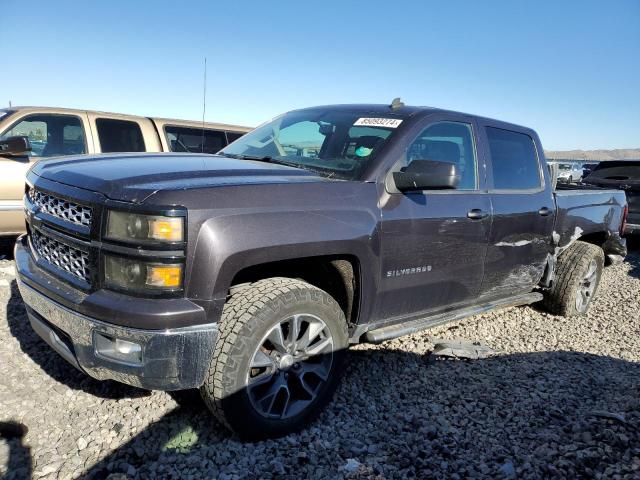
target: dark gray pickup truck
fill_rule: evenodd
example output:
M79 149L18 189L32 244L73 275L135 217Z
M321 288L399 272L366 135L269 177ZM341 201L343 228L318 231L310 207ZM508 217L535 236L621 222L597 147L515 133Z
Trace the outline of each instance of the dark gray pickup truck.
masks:
M225 148L218 155L140 154L63 158L38 163L29 171L24 199L28 232L17 241L15 252L19 286L34 330L67 361L94 378L115 380L143 388L172 390L198 388L214 415L245 439L282 435L300 428L317 415L336 387L350 343L382 341L487 310L541 301L551 312L562 315L583 315L595 294L604 265L624 258L624 191L573 187L556 192L537 134L530 129L482 117L395 102L391 105L329 106L293 111L270 121Z

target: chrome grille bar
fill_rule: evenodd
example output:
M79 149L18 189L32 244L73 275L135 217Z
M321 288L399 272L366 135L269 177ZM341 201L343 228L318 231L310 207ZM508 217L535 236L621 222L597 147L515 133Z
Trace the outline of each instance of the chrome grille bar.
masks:
M91 227L92 215L92 208L72 202L43 192L32 187L27 194L30 201L38 208L42 211L60 219L79 225L87 227Z
M31 241L34 249L38 256L58 268L65 271L86 282L91 283L89 256L88 253L68 245L48 236L40 230L34 228L31 232Z

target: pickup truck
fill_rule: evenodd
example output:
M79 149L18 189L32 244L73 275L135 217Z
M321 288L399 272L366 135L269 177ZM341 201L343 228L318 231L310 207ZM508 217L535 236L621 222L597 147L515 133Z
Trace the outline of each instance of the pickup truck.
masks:
M623 237L625 202L624 191L574 187L555 192L539 138L531 129L481 117L425 107L409 107L396 100L390 105L349 105L317 107L289 112L250 132L215 155L179 154L122 154L99 158L73 157L37 163L28 174L24 200L29 232L18 239L14 250L18 282L32 328L69 363L96 379L110 379L147 389L172 390L198 388L213 414L242 438L255 439L283 435L302 428L318 414L337 386L350 343L378 342L493 309L541 302L551 313L570 316L585 314L595 295L604 265L621 260L627 251Z
M604 161L597 165L588 176L584 179L584 183L605 188L616 188L625 191L628 204L628 217L625 230L626 235L640 235L640 160L622 160L620 161Z
M8 109L0 109L0 143L0 162L0 237L10 237L23 232L25 227L22 211L22 199L26 172L33 163L44 158L69 155L120 152L184 152L215 153L251 129L242 126L148 117L85 110L45 107L15 107ZM28 150L8 149L6 143L8 139L25 135L29 139ZM18 146L20 142L9 142Z

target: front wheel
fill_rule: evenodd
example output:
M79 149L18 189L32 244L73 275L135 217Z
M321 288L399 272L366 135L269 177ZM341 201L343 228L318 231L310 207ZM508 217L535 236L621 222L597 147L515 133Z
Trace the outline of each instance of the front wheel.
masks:
M580 241L576 241L568 249L561 253L557 261L555 278L550 289L544 293L544 306L551 313L559 315L570 316L585 315L597 290L604 266L604 253L602 249L595 245Z
M337 302L325 292L303 281L286 278L272 278L253 283L232 294L224 308L219 328L219 333L209 371L201 391L204 401L218 419L242 438L252 440L281 436L301 429L316 417L330 399L338 384L348 339L345 317Z

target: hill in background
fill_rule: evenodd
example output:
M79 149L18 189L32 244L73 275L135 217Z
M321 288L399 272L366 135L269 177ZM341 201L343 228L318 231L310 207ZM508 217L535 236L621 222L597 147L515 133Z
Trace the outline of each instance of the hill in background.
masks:
M607 160L636 160L640 159L640 148L636 148L634 149L622 149L606 150L602 149L596 150L581 150L559 151L545 151L545 155L547 159L565 159L588 160L600 161Z

